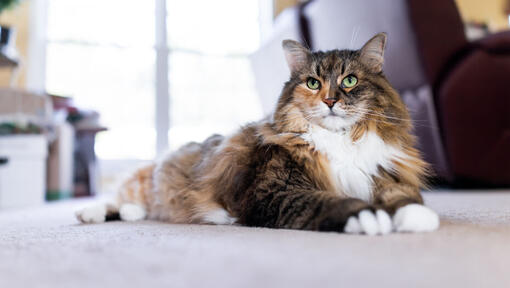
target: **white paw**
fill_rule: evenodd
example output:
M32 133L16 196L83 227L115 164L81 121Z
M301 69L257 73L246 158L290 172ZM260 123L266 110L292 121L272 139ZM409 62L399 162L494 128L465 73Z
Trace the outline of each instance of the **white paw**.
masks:
M75 214L78 220L83 223L100 223L105 222L106 218L107 210L107 206L104 204L96 204L96 205L84 208L75 212Z
M377 210L375 214L369 210L362 210L357 217L353 216L349 217L346 224L344 228L344 233L355 234L361 234L374 235L379 234L384 235L390 233L392 228L392 224L390 216L383 210Z
M236 218L230 216L230 214L224 209L221 208L213 210L207 212L202 218L202 222L207 223L219 225L230 225L234 224L237 220Z
M393 226L396 232L423 232L432 231L438 229L439 225L439 217L436 212L425 206L418 204L410 204L405 206L398 209L393 217Z
M120 219L124 221L136 221L145 219L146 215L146 212L144 208L139 205L129 203L121 205L120 210L119 208Z

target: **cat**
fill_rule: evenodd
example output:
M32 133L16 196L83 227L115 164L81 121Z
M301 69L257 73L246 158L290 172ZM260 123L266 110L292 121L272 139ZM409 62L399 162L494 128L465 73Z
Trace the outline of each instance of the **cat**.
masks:
M424 204L419 190L425 187L428 167L414 147L416 138L411 134L412 124L405 106L384 75L382 69L387 35L379 32L359 50L339 50L312 52L294 40L284 40L282 46L291 74L283 89L274 114L260 121L248 124L230 136L213 135L201 143L189 143L160 161L141 169L125 182L119 192L117 204L101 204L78 211L76 215L81 222L94 223L117 219L128 221L150 219L180 223L219 224L340 232L373 235L393 232L416 232L433 231L439 227L439 216Z

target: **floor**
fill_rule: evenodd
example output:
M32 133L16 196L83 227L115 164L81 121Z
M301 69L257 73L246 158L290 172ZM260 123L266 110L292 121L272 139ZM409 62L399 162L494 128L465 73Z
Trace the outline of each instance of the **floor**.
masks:
M137 223L112 222L94 225L80 225L74 218L73 210L87 203L81 201L65 202L24 210L0 211L0 287L269 287L510 287L510 191L480 192L439 192L425 194L426 202L441 214L442 225L439 231L425 234L395 234L373 237L311 232L240 227L176 225L145 221Z

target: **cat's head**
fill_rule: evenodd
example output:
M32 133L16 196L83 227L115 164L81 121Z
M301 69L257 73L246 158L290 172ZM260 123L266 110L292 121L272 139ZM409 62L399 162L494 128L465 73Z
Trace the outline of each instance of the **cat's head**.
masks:
M381 119L377 115L391 114L390 118L382 118L382 121L394 118L407 116L405 109L397 94L391 87L382 72L383 58L386 41L386 34L381 33L376 35L371 39L359 50L335 50L324 52L312 52L294 40L284 40L282 44L287 62L291 72L290 80L286 84L279 101L275 117L277 123L284 123L286 130L301 130L307 125L311 123L333 131L337 131L351 127L360 121L371 119Z

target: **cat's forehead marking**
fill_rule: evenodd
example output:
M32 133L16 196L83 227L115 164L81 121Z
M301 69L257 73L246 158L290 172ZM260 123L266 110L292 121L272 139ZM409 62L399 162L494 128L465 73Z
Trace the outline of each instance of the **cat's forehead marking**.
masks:
M318 57L314 64L314 69L317 76L325 79L332 78L336 78L346 73L349 69L351 62L345 54L338 51L330 52L323 54L322 53L317 55Z
M316 64L315 70L316 70L315 72L318 77L321 77L321 65Z
M327 56L322 59L321 64L325 73L327 74L331 74L336 66L338 60L339 60L334 53L328 53Z

